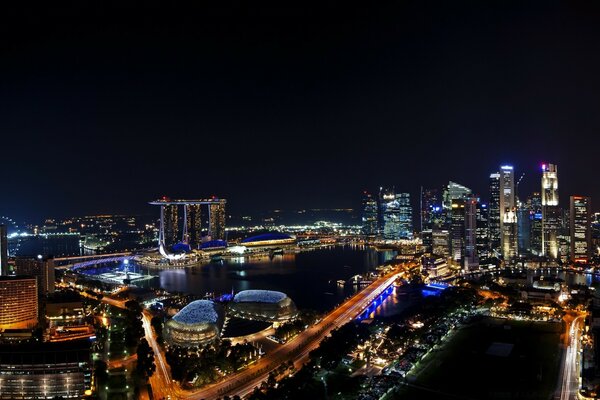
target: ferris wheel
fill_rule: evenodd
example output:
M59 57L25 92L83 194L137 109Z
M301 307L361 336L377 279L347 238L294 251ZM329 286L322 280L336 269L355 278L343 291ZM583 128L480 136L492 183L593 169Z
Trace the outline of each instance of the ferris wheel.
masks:
M4 225L7 226L8 246L8 250L9 256L13 257L17 255L21 244L22 239L20 235L21 231L20 228L12 218L0 215L0 225Z

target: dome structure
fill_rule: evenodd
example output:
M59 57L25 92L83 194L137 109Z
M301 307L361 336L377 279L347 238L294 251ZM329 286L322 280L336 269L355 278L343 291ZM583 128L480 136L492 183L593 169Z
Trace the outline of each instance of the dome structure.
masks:
M186 347L196 347L210 343L218 339L224 322L224 313L221 306L209 300L198 300L190 303L183 308L170 320L165 324L164 335L168 344Z
M234 296L233 300L229 305L229 313L240 318L273 322L284 322L297 317L297 308L293 301L284 293L276 291L262 290L246 290L238 293Z

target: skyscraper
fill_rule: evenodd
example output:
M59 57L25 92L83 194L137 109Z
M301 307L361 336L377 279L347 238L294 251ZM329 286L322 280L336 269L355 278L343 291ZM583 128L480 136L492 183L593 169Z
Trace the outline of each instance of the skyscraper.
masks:
M174 204L164 205L164 223L165 245L170 246L179 242L180 238L178 236L179 228L178 205Z
M488 216L489 237L490 256L499 256L501 252L501 241L500 208L500 173L492 173L490 176L490 198L488 210L489 218Z
M413 238L413 223L412 206L410 200L410 193L397 193L396 196L396 201L398 202L399 210L399 214L400 238L412 240Z
M226 204L225 200L222 200L218 203L213 203L209 205L209 234L212 240L222 240L226 239L225 231L226 223L225 204Z
M476 242L477 254L479 259L486 259L490 257L489 244L489 210L487 204L482 203L478 200L476 208Z
M542 211L541 196L540 192L534 192L528 200L530 224L530 253L537 255L542 255Z
M425 189L421 186L421 201L420 205L421 211L420 215L421 231L423 231L436 228L440 221L438 221L441 216L441 205L437 189Z
M202 239L202 219L201 204L190 204L188 205L184 205L186 214L187 222L184 226L187 230L186 235L186 240L189 245L193 248L198 248L201 243Z
M452 217L453 213L452 208L452 201L459 199L465 199L473 192L469 188L453 181L449 181L448 185L444 189L442 206L443 208L442 213L443 211L444 228L451 230L452 222Z
M502 255L506 261L513 259L517 254L517 213L515 200L514 169L512 166L501 166L499 175L500 195L499 201L500 211L500 220L501 242Z
M406 193L395 194L393 189L381 189L380 191L380 229L383 239L389 240L412 239L413 234L412 225L412 208L410 204L410 195Z
M542 164L541 194L542 210L542 255L554 259L558 259L558 234L560 219L558 188L557 166L553 164Z
M451 205L451 257L453 261L460 265L462 265L464 255L465 233L465 207L466 199L453 199Z
M465 200L465 205L464 210L465 214L464 219L464 246L463 267L466 271L476 269L479 267L479 262L477 252L477 244L476 240L477 234L477 205L478 201L476 197L471 196Z
M27 276L0 276L0 330L9 329L26 329L34 327L38 321L38 294L37 281L35 277Z
M587 263L591 254L591 198L583 196L570 196L570 255L571 261L579 263Z
M518 254L526 254L530 253L530 249L531 241L530 237L531 231L531 218L530 220L531 211L530 209L531 205L529 201L521 201L520 198L517 202L517 220L518 242Z
M6 225L0 225L0 276L4 275L8 275L8 231Z
M368 191L363 192L362 207L362 231L364 235L369 236L373 236L377 235L378 229L378 207L376 198Z

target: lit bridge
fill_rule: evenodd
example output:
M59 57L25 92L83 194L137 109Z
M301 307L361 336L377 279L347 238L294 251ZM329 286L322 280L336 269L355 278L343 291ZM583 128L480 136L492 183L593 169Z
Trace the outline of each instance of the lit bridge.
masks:
M125 260L133 260L136 257L130 252L124 252L120 253L103 254L82 256L64 257L55 258L54 261L59 263L63 262L67 262L67 264L57 265L56 268L61 269L77 269L89 266L101 264L126 261Z

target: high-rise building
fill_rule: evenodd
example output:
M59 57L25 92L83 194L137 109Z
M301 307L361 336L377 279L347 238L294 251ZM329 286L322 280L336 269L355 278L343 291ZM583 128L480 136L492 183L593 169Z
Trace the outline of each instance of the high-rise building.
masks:
M560 222L560 213L559 206L558 185L557 166L553 164L542 164L541 194L542 210L542 255L553 259L557 259L559 255L558 233Z
M55 291L55 268L54 259L51 257L46 257L38 256L37 258L17 257L15 261L16 274L33 276L37 278L39 294L42 296Z
M377 199L368 191L363 192L362 207L362 231L364 235L369 236L373 236L377 235L378 231L378 208Z
M531 229L531 211L530 207L531 205L529 201L525 201L517 200L517 220L518 242L518 254L526 254L530 253L531 237L530 239Z
M432 254L442 257L449 258L450 256L450 235L449 231L445 230L432 230Z
M528 202L530 225L530 252L535 255L542 255L542 209L541 196L540 192L534 192L529 199Z
M202 219L201 204L189 204L184 206L187 220L187 224L184 224L184 228L187 229L186 236L186 240L189 245L193 248L197 249L200 245L202 241Z
M37 280L35 277L18 275L16 276L0 276L0 331L8 329L29 329L35 327L38 322L38 293Z
M438 196L438 189L425 189L421 186L421 211L420 215L421 231L426 231L424 230L439 228L441 223L441 213L442 209L440 200Z
M489 243L489 210L487 204L482 203L478 200L476 211L476 239L477 255L480 260L490 258Z
M0 276L4 275L8 275L8 231L6 225L0 225Z
M412 227L412 208L410 204L410 197L408 193L394 193L393 189L380 189L380 214L382 237L386 240L412 239L413 234Z
M179 234L179 226L178 205L174 204L164 205L164 235L165 245L168 246L174 245L180 241Z
M226 226L225 200L221 200L221 201L217 203L213 203L209 205L209 234L212 240L226 240L225 230Z
M471 196L464 201L464 210L465 214L464 219L464 236L463 267L466 271L476 269L479 267L479 261L477 251L477 243L476 239L477 235L477 205L478 201L476 197Z
M398 202L399 210L400 239L405 239L412 240L414 231L413 230L413 219L412 206L410 200L410 193L397 193L396 196L396 201Z
M443 195L442 210L442 218L443 222L442 227L451 230L452 222L452 217L453 213L452 208L452 200L465 199L472 193L471 189L470 189L465 186L455 182L449 181L448 185L444 189Z
M453 261L462 266L463 259L465 255L464 253L465 237L465 207L466 199L452 199L451 214L451 257Z
M501 240L500 195L500 173L492 173L490 176L489 190L490 188L490 199L488 209L489 242L490 256L499 256L501 253Z
M501 166L499 174L500 196L499 202L500 210L500 220L501 242L502 255L504 259L508 261L516 257L518 248L517 243L518 233L517 228L517 212L515 198L515 192L514 169L512 166Z
M579 263L587 263L591 255L591 198L584 196L570 196L570 255L571 261Z

